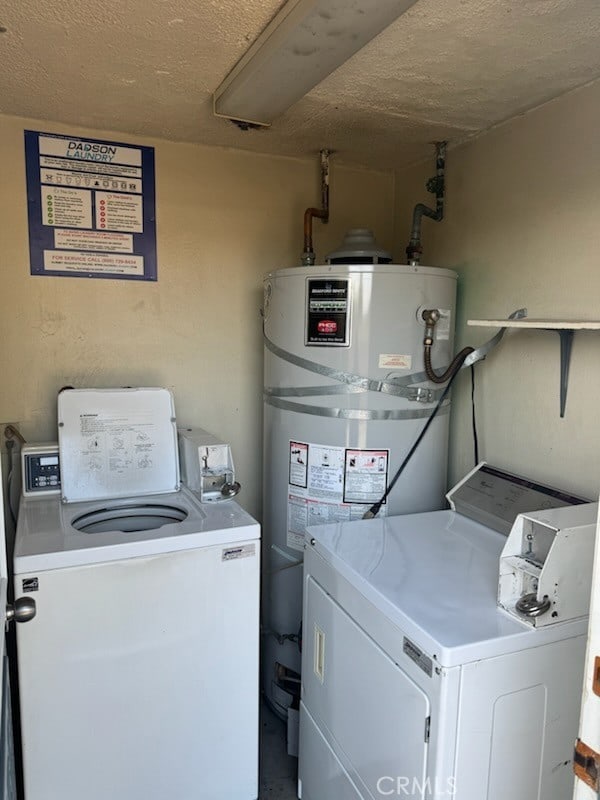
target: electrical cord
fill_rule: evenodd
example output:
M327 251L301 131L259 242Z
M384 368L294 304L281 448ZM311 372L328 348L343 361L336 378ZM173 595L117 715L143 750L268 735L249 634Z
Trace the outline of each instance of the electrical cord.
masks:
M416 451L433 421L437 415L462 365L462 360L460 363L456 362L455 369L443 391L437 403L416 440L392 479L389 483L382 497L368 509L363 516L363 519L371 519L376 517L384 503L400 477L402 473ZM463 361L467 357L468 353L464 353Z
M13 507L12 498L12 488L14 468L13 453L14 445L15 443L13 439L9 438L5 442L8 455L9 463L9 470L7 478L7 490L8 506L12 521L15 526L17 522L17 516Z
M302 627L301 624L298 633L291 633L281 634L272 630L267 630L262 632L262 635L269 635L276 639L279 645L283 645L287 641L297 644L299 651L302 652Z
M474 452L474 467L479 463L479 448L476 415L475 392L476 385L475 384L475 369L473 364L470 368L471 372L471 394L472 428Z
M19 475L15 476L15 442L19 441L19 450L17 450L17 458L20 452L20 448L27 442L15 425L9 423L4 428L5 445L9 461L9 470L7 478L7 504L13 524L16 527L18 515L18 495L20 492L20 479L15 484L15 478ZM15 499L15 493L18 493Z

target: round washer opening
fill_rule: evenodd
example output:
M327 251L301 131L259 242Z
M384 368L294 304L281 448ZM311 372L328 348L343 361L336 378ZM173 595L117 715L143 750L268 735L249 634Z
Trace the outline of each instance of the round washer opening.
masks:
M188 515L187 511L175 506L149 503L147 504L119 505L108 508L100 508L75 518L71 524L78 531L91 534L117 531L127 533L153 530L168 524L178 523L184 521Z

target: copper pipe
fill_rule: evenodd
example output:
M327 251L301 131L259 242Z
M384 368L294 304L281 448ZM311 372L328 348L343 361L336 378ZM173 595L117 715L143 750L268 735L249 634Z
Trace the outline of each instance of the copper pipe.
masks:
M321 198L322 208L308 207L304 214L304 249L301 260L303 265L308 266L314 265L315 261L315 254L313 246L313 218L319 218L325 225L329 219L329 151L323 148L320 152L321 180Z
M304 252L313 252L312 229L313 228L312 221L314 217L321 219L325 224L328 220L329 214L328 210L314 208L313 206L306 209L304 216Z

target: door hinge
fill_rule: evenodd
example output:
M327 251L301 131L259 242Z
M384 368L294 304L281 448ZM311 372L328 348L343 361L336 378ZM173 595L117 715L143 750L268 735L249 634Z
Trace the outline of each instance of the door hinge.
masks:
M592 687L593 693L600 697L600 656L596 656L594 663L594 669Z
M425 743L428 743L430 738L431 717L429 716L428 716L425 721L424 739Z
M573 769L576 776L577 777L596 792L600 792L600 755L578 738L575 747L573 761Z

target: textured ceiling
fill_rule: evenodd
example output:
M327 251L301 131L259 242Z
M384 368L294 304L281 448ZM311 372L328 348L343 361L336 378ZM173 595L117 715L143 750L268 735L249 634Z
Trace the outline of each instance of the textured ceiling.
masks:
M184 141L223 145L271 153L303 156L329 146L341 161L377 167L399 167L430 155L430 141L441 138L459 141L600 76L600 2L596 0L422 0L276 121L270 129L245 132L212 115L211 94L280 6L283 0L122 0L110 3L87 3L77 0L0 0L0 24L8 29L0 38L0 113L60 121L71 124Z

